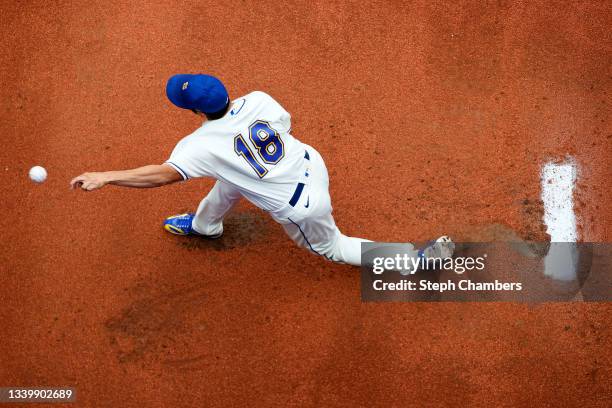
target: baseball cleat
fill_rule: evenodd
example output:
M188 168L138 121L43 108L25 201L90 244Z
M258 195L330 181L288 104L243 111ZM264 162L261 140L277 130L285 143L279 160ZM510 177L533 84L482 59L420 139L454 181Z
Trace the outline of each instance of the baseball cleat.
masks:
M213 235L206 235L198 233L192 226L192 224L195 214L185 213L182 214L171 216L165 219L163 225L164 229L169 232L176 235L196 235L201 236L213 239L218 238L223 234Z
M441 259L451 258L453 254L455 249L455 245L452 241L449 236L442 236L435 241L428 244L423 249L419 250L419 257L427 259L436 258L443 258Z

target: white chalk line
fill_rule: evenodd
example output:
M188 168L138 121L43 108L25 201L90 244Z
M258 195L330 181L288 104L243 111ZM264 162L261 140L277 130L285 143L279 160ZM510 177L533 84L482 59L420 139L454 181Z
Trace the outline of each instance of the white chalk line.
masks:
M578 252L575 244L578 238L576 215L574 209L574 201L573 197L578 173L576 163L573 158L568 158L564 163L557 163L549 162L544 165L541 172L541 194L544 207L544 222L551 237L551 245L544 262L544 274L558 280L567 281L576 280L576 270L578 259Z

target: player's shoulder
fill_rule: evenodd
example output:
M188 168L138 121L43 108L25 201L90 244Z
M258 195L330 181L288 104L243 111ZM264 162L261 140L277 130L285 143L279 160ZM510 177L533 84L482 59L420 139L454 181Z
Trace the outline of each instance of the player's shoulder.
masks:
M246 100L266 100L273 99L270 95L262 91L255 90L248 94L243 97L242 98Z
M279 101L269 94L265 92L261 91L254 91L249 94L250 96L251 94L253 98L256 98L264 101L271 102L275 104L280 105Z
M254 91L244 97L250 99L245 99L246 102L250 102L253 105L257 105L264 106L275 109L283 109L282 105L275 99L270 95L265 92L261 91Z
M270 97L270 95L263 91L257 90L255 90L248 94L247 96L257 98L265 98Z
M245 115L239 115L240 113L251 112L249 113L257 112L261 112L261 110L276 109L280 106L276 100L266 93L262 91L253 91L238 98L233 101L233 106L230 112L230 117L240 117Z
M204 126L202 126L190 134L182 138L176 145L177 148L187 148L187 147L201 144L204 142L204 138L207 132Z

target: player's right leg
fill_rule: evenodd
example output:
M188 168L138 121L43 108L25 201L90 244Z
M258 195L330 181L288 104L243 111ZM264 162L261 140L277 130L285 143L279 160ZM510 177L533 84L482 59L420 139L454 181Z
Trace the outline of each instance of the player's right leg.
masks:
M292 215L285 220L279 220L290 238L300 246L331 261L357 266L361 266L361 242L372 242L365 239L343 235L338 228L332 215L331 199L329 193L329 178L326 167L322 158L316 150L309 147L310 157L312 165L312 182L306 195L306 205L298 202ZM452 256L454 245L447 237L443 237L419 250L413 247L414 250L412 256L426 259L439 257L444 258Z
M340 232L336 225L330 211L329 213L315 217L307 218L299 220L290 218L288 224L283 224L284 229L291 239L299 246L311 251L313 253L324 257L329 260L336 262L359 266L361 265L361 242L370 242L364 239L346 236Z
M228 184L221 181L217 181L206 197L201 201L195 214L183 214L177 215L167 218L164 222L164 228L169 232L179 235L186 235L190 234L206 236L212 238L216 238L222 235L223 231L223 218L240 199L241 195L237 189Z
M343 263L361 267L361 243L370 241L365 239L347 236L339 231L331 213L301 220L290 219L290 224L282 224L285 230L292 240L302 247L333 262ZM444 259L452 256L456 245L448 237L444 236L429 243L420 249L415 248L411 244L412 252L410 256L417 258L432 259L440 258Z

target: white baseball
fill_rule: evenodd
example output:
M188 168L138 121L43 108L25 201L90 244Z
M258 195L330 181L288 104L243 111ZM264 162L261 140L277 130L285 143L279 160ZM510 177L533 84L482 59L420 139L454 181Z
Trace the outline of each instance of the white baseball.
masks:
M29 171L29 176L31 180L37 183L41 183L45 181L47 177L47 172L45 168L41 166L33 166Z

